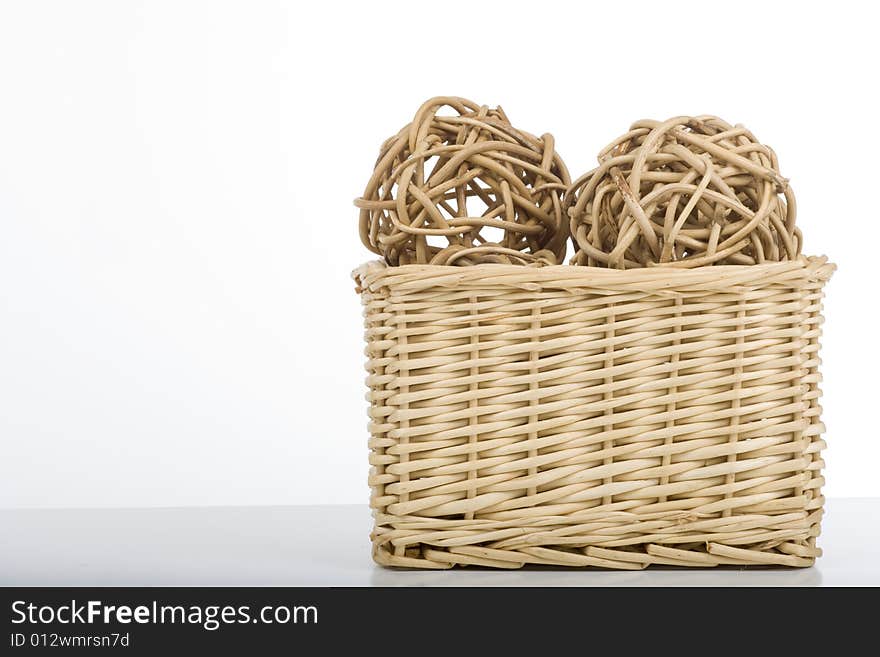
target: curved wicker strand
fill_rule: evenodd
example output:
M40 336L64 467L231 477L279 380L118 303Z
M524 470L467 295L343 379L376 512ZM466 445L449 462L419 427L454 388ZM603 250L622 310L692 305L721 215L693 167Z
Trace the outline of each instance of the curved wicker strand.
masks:
M363 243L391 264L442 264L457 265L489 262L510 264L559 263L564 256L569 235L561 198L570 181L567 169L556 152L554 138L546 133L540 139L513 127L501 108L491 109L458 97L437 97L421 105L412 122L383 144L372 176L362 196L354 202L360 210L360 232ZM438 113L444 108L452 108L458 115L446 116ZM488 231L501 232L501 239L492 240Z
M800 254L801 236L795 225L796 202L787 180L780 175L776 154L742 126L733 126L714 116L678 116L663 122L645 120L634 123L629 131L604 148L598 156L599 166L574 182L564 196L576 252L572 264L620 268L646 267L659 264L688 268L716 264L754 264L792 259Z

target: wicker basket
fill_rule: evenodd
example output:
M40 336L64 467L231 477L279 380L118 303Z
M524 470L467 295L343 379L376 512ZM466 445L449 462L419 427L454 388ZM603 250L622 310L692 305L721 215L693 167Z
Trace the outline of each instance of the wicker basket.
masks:
M368 264L354 272L365 308L368 371L374 559L382 565L441 569L463 564L517 569L525 564L636 569L652 564L679 566L754 565L810 566L821 552L816 546L823 506L818 341L820 336L822 287L835 268L825 258L800 258L795 261L755 265L617 270L569 266L528 267L488 264L466 267Z

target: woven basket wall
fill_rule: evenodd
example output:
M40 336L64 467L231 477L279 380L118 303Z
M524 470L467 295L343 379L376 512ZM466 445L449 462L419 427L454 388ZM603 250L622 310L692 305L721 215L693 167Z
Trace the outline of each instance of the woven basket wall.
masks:
M652 564L680 566L751 565L810 566L821 551L816 546L823 506L818 358L822 289L834 268L824 258L801 258L790 262L677 269L660 267L626 270L565 266L529 267L490 264L467 267L367 264L355 272L365 311L368 370L374 560L383 565L442 569L465 564L510 568L531 564L636 569Z

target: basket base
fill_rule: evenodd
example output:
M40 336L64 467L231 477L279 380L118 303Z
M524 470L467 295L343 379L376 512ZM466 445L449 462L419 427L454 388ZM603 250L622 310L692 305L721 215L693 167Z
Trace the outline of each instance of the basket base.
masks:
M588 547L577 550L541 547L525 548L518 550L503 550L481 547L437 548L425 545L409 548L402 554L396 554L385 545L374 546L373 557L376 563L385 567L431 569L437 570L468 566L504 569L517 569L527 565L624 570L641 570L651 566L702 568L721 566L776 566L796 568L809 568L821 554L821 549L814 546L795 543L782 543L771 549L756 546L736 547L715 543L706 543L702 549L685 549L650 543L626 550L595 547Z

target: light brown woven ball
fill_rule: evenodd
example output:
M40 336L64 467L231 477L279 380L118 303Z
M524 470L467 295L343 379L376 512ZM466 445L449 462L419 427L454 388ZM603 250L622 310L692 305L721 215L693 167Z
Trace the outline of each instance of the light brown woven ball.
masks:
M796 207L794 195L786 179L780 176L776 154L740 125L733 126L714 116L682 117L661 122L645 120L634 123L629 131L602 150L598 157L599 166L573 183L565 199L575 251L572 264L619 268L645 267L657 264L685 267L719 264L750 264L794 259L801 251L801 234L795 225Z
M392 265L415 264L463 265L489 262L522 264L534 262L559 263L564 257L568 236L568 224L561 198L570 181L567 169L555 150L553 137L547 133L540 138L514 128L500 107L493 109L456 97L437 97L423 104L410 124L383 144L373 173L361 198L354 201L360 211L360 232L363 243Z

